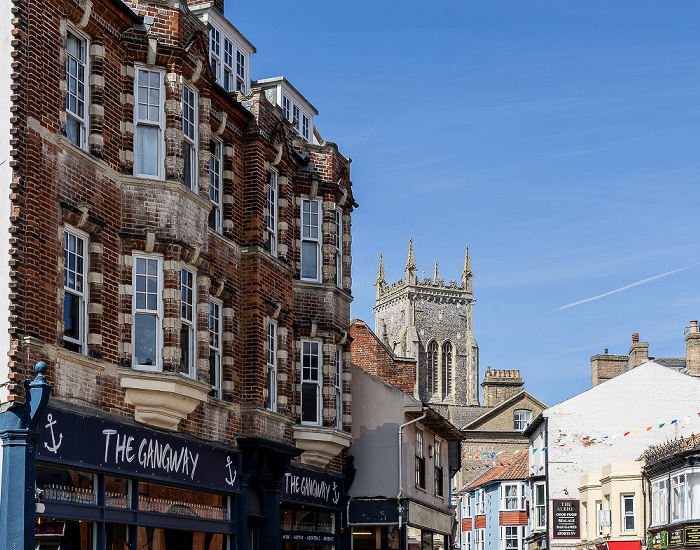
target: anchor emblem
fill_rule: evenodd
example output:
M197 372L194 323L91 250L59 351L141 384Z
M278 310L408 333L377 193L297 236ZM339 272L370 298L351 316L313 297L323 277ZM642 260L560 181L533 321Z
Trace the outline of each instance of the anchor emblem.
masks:
M59 433L58 443L56 440L53 427L58 421L53 420L51 412L47 416L48 424L46 424L45 428L49 428L51 432L52 446L49 446L48 443L44 442L44 445L47 450L55 454L56 454L62 443L63 435L62 433Z
M229 486L233 486L235 482L236 478L237 472L231 468L233 462L230 456L227 456L227 461L226 466L228 469L229 474L225 481Z
M335 481L333 483L333 492L334 494L333 499L333 503L337 505L339 500L340 495L337 490L337 485Z

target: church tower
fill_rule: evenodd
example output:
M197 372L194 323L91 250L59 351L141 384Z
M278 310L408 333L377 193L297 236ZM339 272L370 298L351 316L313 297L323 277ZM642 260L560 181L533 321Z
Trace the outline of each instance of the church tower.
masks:
M473 330L473 318L472 275L468 246L465 254L463 270L460 283L452 279L447 285L440 277L437 261L433 277L418 278L411 238L404 278L387 285L381 254L376 284L375 333L398 356L417 360L415 396L425 402L448 405L478 405L478 386L479 380L478 349Z

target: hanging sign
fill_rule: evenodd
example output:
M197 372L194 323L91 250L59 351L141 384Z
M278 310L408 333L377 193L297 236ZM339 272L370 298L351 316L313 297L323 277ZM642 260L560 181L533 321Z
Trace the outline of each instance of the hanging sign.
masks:
M576 539L580 538L580 500L552 500L553 516L553 538L557 538Z

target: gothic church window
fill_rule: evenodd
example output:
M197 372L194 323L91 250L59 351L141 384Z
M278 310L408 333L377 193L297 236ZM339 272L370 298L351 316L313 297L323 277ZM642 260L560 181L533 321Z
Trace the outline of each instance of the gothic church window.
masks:
M453 356L452 345L449 341L442 345L442 392L443 398L451 394L452 392L452 384Z
M438 345L435 341L431 341L428 346L428 352L427 350L428 359L427 363L428 367L428 393L431 395L437 391L438 381Z

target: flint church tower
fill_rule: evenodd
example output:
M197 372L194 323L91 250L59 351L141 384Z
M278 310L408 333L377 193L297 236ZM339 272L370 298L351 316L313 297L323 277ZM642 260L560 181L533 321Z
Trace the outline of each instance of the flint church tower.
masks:
M473 319L472 274L467 246L460 285L454 279L447 284L440 277L436 261L434 275L419 280L416 275L416 266L411 238L409 245L408 258L405 270L405 278L387 285L381 254L376 285L375 333L399 357L411 358L417 361L415 393L420 400L436 404L453 405L478 405L478 348L473 331Z

